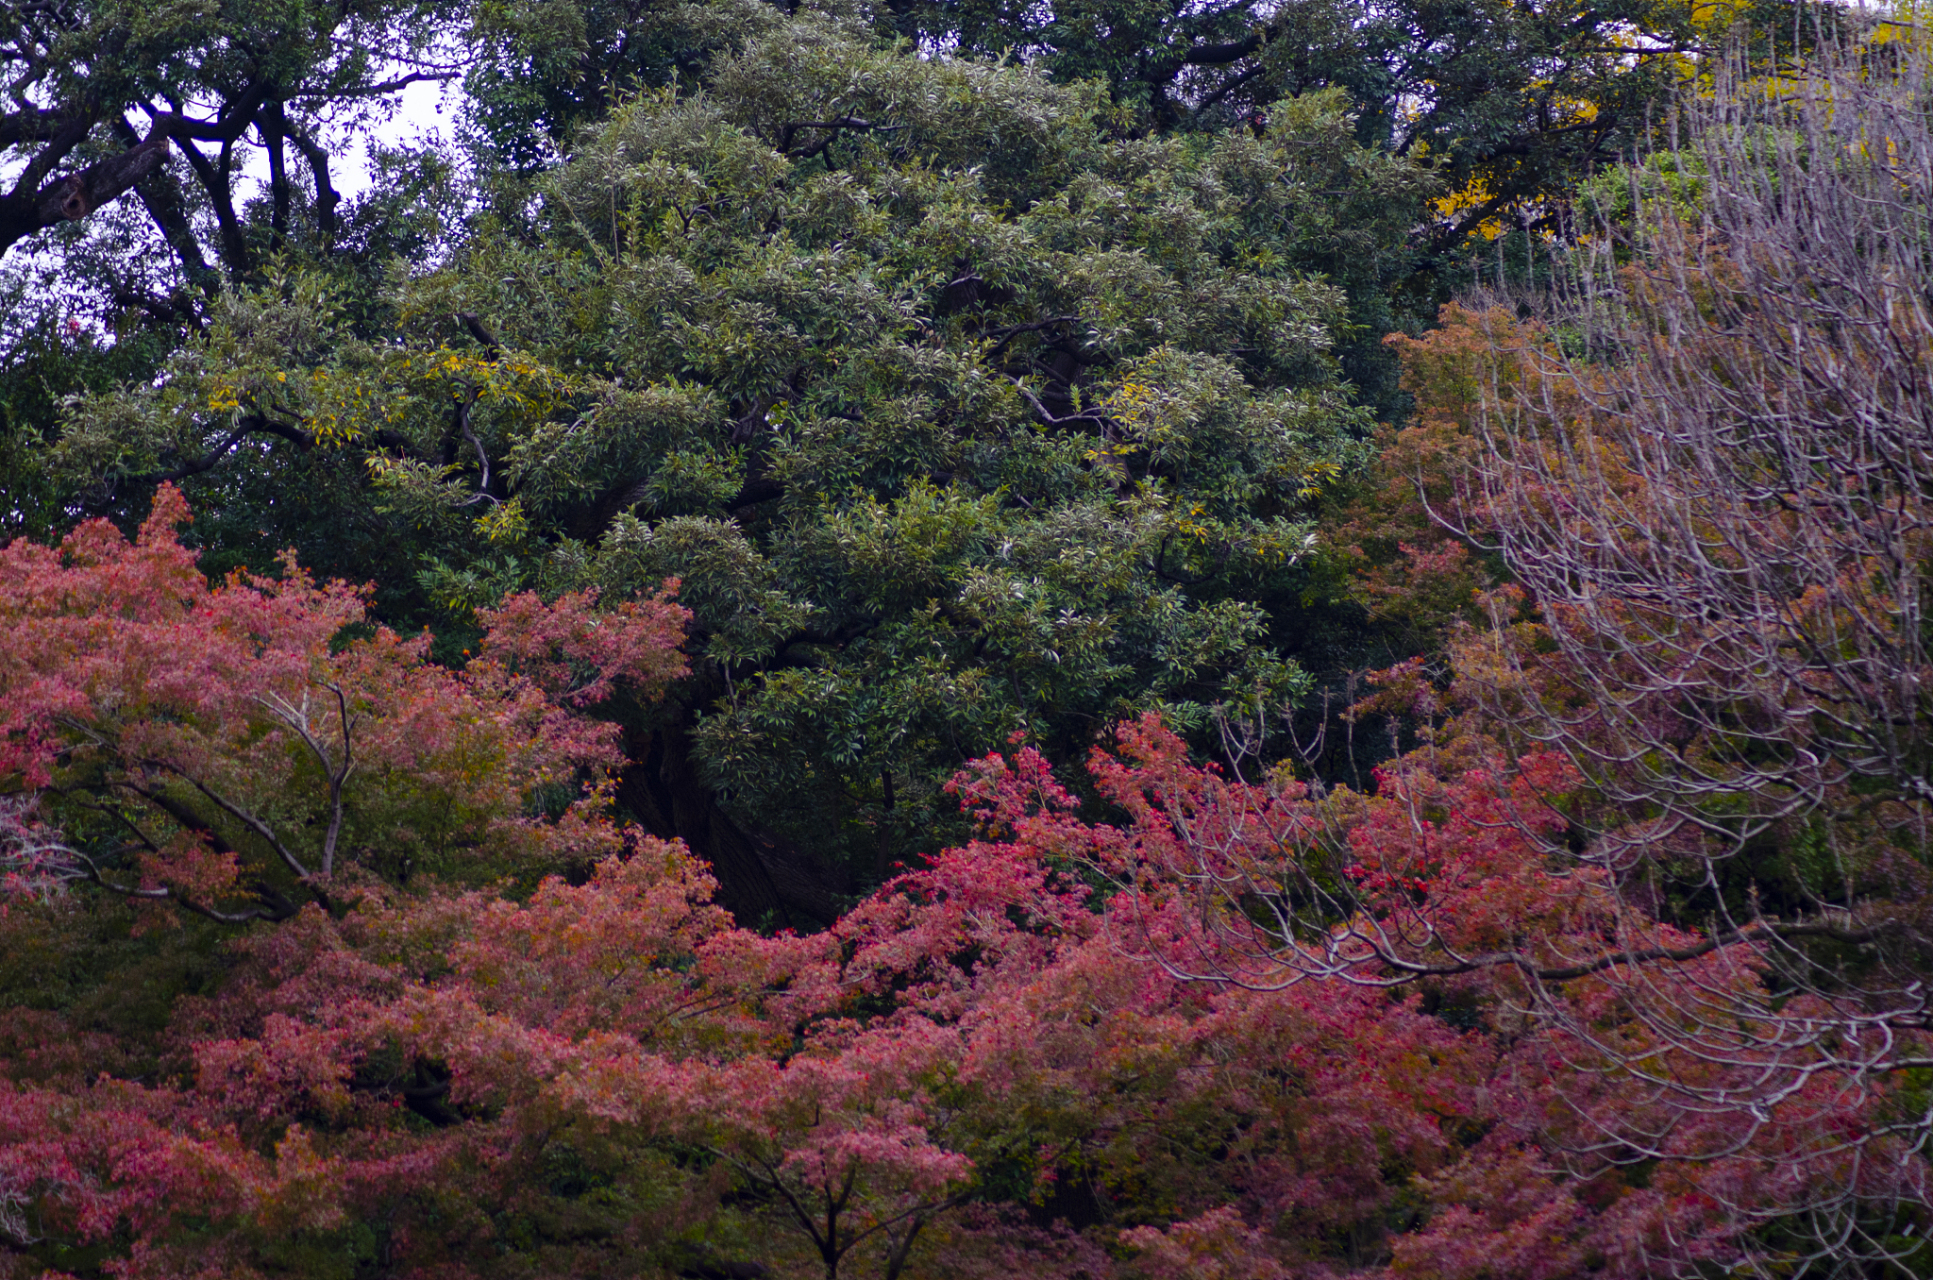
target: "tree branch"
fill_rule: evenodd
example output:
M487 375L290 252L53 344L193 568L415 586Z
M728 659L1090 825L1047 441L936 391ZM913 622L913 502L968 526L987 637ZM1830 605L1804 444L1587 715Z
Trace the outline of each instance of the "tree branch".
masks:
M1258 32L1238 41L1197 47L1184 54L1182 60L1185 65L1208 66L1232 63L1259 50L1263 43L1263 38Z
M78 220L133 188L162 166L168 154L166 138L151 138L133 148L51 182L29 195L18 192L0 199L0 253L34 233L65 221Z

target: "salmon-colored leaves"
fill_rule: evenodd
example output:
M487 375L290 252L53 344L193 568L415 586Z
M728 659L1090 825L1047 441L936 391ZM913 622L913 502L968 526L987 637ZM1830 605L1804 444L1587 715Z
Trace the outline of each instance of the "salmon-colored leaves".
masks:
M614 728L577 713L623 680L647 696L681 671L682 611L661 596L595 613L591 596L567 597L553 606L519 596L498 613L484 646L530 669L527 675L488 657L459 674L430 662L427 637L405 638L367 622L362 593L341 583L317 584L288 558L278 576L205 581L173 532L188 516L180 495L164 485L138 539L130 544L103 520L84 523L57 550L17 541L0 550L0 758L0 785L12 790L0 866L16 889L41 890L76 879L228 920L285 917L306 900L330 905L370 874L399 881L421 872L478 878L606 856L619 846L602 808L606 771L618 763ZM546 793L546 817L532 817L536 793Z
M979 835L904 872L816 936L757 934L714 905L712 873L683 846L618 826L607 807L617 737L583 710L625 688L646 696L681 671L682 612L663 598L606 609L591 596L506 601L478 658L460 673L431 663L426 642L368 626L359 593L300 573L206 584L172 535L186 509L166 490L139 542L90 523L57 552L14 544L0 553L0 707L8 964L38 964L126 901L215 919L142 944L198 956L143 1030L75 1006L15 1012L0 1042L0 1278L86 1254L115 1277L378 1274L456 1279L519 1275L1226 1277L1638 1278L1662 1263L1735 1262L1747 1223L1714 1204L1801 1205L1820 1178L1861 1180L1898 1199L1924 1189L1923 1161L1880 1168L1867 1135L1899 1100L1791 1069L1801 1056L1737 1019L1692 1045L1645 1010L1770 1007L1749 940L1712 955L1697 934L1616 910L1628 867L1551 856L1585 797L1572 762L1493 732L1416 664L1381 674L1358 714L1412 714L1426 729L1361 792L1205 765L1155 716L1116 727L1087 762L1101 821L1030 747L973 761L952 784ZM1771 1079L1784 1091L1742 1125L1737 1108L1684 1106ZM127 944L125 922L86 945Z

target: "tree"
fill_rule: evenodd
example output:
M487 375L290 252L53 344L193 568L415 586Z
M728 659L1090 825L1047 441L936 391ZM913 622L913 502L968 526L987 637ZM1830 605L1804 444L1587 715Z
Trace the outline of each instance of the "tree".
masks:
M983 1273L999 1259L1026 1273L1154 1277L1234 1251L1260 1274L1300 1255L1359 1270L1386 1257L1385 1221L1412 1173L1447 1171L1485 1121L1489 1047L1417 1006L1364 990L1214 993L1123 961L1085 882L1050 866L1051 848L1115 838L1079 823L1036 752L1013 761L983 760L962 784L989 820L988 839L945 853L820 936L760 937L704 901L715 884L681 848L643 838L574 884L553 877L519 900L417 877L406 887L375 884L337 917L315 908L241 936L219 979L169 1011L163 1040L174 1052L138 1081L93 1074L140 1054L141 1029L123 1023L87 1056L62 1050L66 1011L33 1010L30 1035L5 1043L0 1175L17 1211L4 1261L80 1269L104 1259L133 1276L176 1275L195 1265L313 1275L344 1265L488 1276L548 1266L565 1273L821 1276ZM16 899L0 923L18 956L45 930L74 928L72 905Z
M455 45L464 14L449 5L237 6L157 11L111 2L99 4L15 6L9 9L0 54L11 96L0 130L14 185L0 200L0 254L43 230L90 217L133 193L174 272L131 261L122 263L116 301L173 320L194 306L187 291L250 275L264 253L282 247L305 221L316 244L327 245L337 232L339 195L331 173L331 127L343 117L362 118L410 81L455 79L461 69ZM251 129L266 153L269 170L262 227L234 204L241 151ZM212 245L196 222L205 213L214 223ZM171 282L183 290L174 296L150 287Z
M1690 6L1647 2L1606 6L1403 3L1392 7L1319 2L1288 5L1081 4L1025 9L969 1L902 0L888 5L882 24L929 47L957 47L1042 67L1058 81L1101 78L1142 127L1162 131L1263 118L1273 100L1329 88L1347 92L1361 139L1430 158L1454 189L1478 194L1428 232L1435 250L1458 247L1476 228L1504 213L1542 219L1575 181L1622 157L1646 128L1646 116L1681 74L1684 54L1700 52L1714 33ZM1766 29L1780 29L1778 14L1751 14ZM1727 9L1724 19L1745 19L1743 10Z
M288 919L307 901L336 911L370 874L406 882L419 869L469 875L596 861L617 839L600 811L609 787L600 774L616 764L612 729L568 710L606 697L621 678L648 695L683 669L674 648L686 614L661 600L629 603L598 617L586 595L546 605L515 597L494 614L479 657L459 674L427 662L426 645L365 624L361 594L339 583L317 586L290 561L275 581L240 575L210 588L173 532L188 514L179 492L164 485L138 541L129 544L104 520L84 524L54 549L16 540L0 550L0 612L12 637L0 667L0 828L8 845L0 862L13 886L46 893L77 879L143 902L170 903L226 923Z
M1484 621L1452 636L1447 692L1414 663L1359 712L1407 713L1424 744L1381 770L1374 802L1227 786L1210 801L1146 794L1165 835L1136 849L1159 883L1183 882L1200 918L1248 946L1169 962L1199 976L1267 985L1319 975L1377 986L1478 978L1549 1030L1581 1128L1556 1139L1565 1149L1728 1167L1704 1184L1740 1225L1726 1265L1845 1274L1921 1256L1929 1124L1917 1083L1927 1064L1923 634L1919 619L1927 363L1924 58L1913 46L1878 44L1824 54L1777 99L1735 70L1715 100L1686 107L1684 156L1633 171L1623 227L1608 221L1554 273L1576 286L1537 324L1504 310L1446 312L1438 333L1397 343L1428 414L1399 441L1423 501L1455 537L1493 552L1512 583L1473 601ZM1431 566L1455 557L1420 545L1407 558ZM1594 1091L1621 1080L1615 1107ZM1141 860L1116 873L1133 889Z
M1366 1232L1401 1175L1367 1177L1385 1143L1417 1170L1444 1162L1442 1082L1382 1077L1383 1062L1426 1049L1457 1076L1482 1064L1446 1025L1370 994L1198 997L1192 986L1122 965L1085 882L1048 861L1111 836L1082 826L1036 752L961 780L995 839L949 851L816 937L755 935L707 901L716 884L681 846L621 834L600 816L613 727L581 716L627 681L645 696L676 675L682 611L656 600L595 612L588 596L514 597L486 615L483 648L461 673L428 664L421 645L366 626L358 593L299 573L208 584L176 536L184 501L164 486L138 541L91 521L53 549L16 541L0 552L0 609L12 639L0 678L7 787L0 980L11 1013L0 1039L0 1266L83 1273L107 1260L130 1276L175 1276L195 1267L328 1275L347 1258L378 1269L438 1264L487 1275L536 1251L576 1274L603 1265L748 1275L798 1266L829 1276L1017 1252L1037 1261L1102 1253L1026 1226L1016 1202L1073 1183L1110 1204L1095 1225L1155 1260L1191 1257L1233 1238L1261 1264L1285 1247L1228 1206L1231 1196ZM1279 1087L1284 1062L1307 1074L1309 1093ZM1286 1163L1272 1135L1294 1129L1300 1153ZM1202 1222L1163 1231L1176 1203Z
M1266 592L1291 602L1311 499L1358 458L1363 421L1336 380L1328 348L1342 299L1299 267L1308 254L1399 243L1423 179L1355 145L1333 94L1281 104L1267 133L1108 142L1102 99L1023 72L877 49L835 22L810 16L715 62L703 92L650 94L619 113L549 185L538 235L480 233L465 260L406 286L404 342L367 342L331 319L314 284L223 302L211 327L158 382L79 405L58 448L68 472L126 484L158 473L242 489L270 520L281 469L313 455L375 484L355 501L405 529L423 588L455 623L508 591L598 588L621 596L674 575L694 616L694 675L679 689L675 717L633 717L623 803L656 834L682 836L717 867L735 910L828 922L843 892L881 878L935 816L940 783L963 761L1023 724L1076 750L1105 719L1156 701L1197 724L1228 698L1284 695L1301 677L1269 650L1281 625L1253 601ZM1363 220L1338 225L1308 192L1343 189Z
M598 822L598 795L532 788L565 769L609 764L610 732L576 715L626 676L650 686L675 674L670 605L592 613L589 599L516 597L490 615L486 650L458 675L381 632L340 643L356 594L287 576L208 587L172 535L181 500L166 489L139 543L95 522L53 549L8 547L0 587L19 655L3 680L13 786L39 786L44 813L9 812L0 980L11 1013L0 1033L0 1265L25 1274L337 1273L439 1267L449 1274L963 1275L1283 1274L1304 1263L1373 1276L1423 1260L1469 1275L1646 1274L1655 1260L1735 1257L1742 1224L1711 1205L1782 1206L1765 1158L1865 1123L1878 1102L1800 1094L1707 1170L1644 1180L1584 1142L1600 1125L1667 1115L1632 1073L1564 1075L1609 1035L1674 1058L1601 968L1563 980L1598 1041L1522 1023L1523 965L1473 965L1394 998L1377 982L1200 982L1255 962L1258 939L1200 911L1192 854L1253 868L1303 834L1343 829L1357 860L1334 871L1390 929L1429 919L1452 956L1528 934L1543 954L1590 943L1610 906L1603 876L1555 874L1539 842L1503 818L1566 782L1559 762L1476 769L1495 749L1470 739L1406 762L1373 799L1248 786L1189 762L1185 743L1152 718L1124 727L1091 767L1122 821L1090 824L1036 749L980 759L953 782L982 837L934 856L815 936L758 935L708 901L717 884L687 849ZM110 824L148 836L129 852L94 836ZM1724 1114L1673 1139L1706 1142L1731 1127ZM350 843L366 824L389 838L380 849ZM336 721L299 715L305 689ZM130 937L128 905L151 915Z
M1605 6L1410 3L1370 6L1333 0L1291 5L1077 4L1030 8L951 0L897 0L867 13L874 31L926 51L1028 67L1065 86L1099 81L1117 108L1117 127L1148 137L1263 126L1275 101L1325 91L1343 93L1358 141L1422 163L1441 180L1444 197L1428 215L1410 218L1403 238L1366 255L1350 244L1334 244L1316 266L1349 294L1351 335L1337 344L1345 370L1367 402L1394 418L1407 410L1379 338L1390 330L1418 331L1471 268L1470 248L1513 228L1549 229L1561 222L1580 183L1644 145L1652 115L1728 36L1751 31L1768 59L1784 37L1807 30L1780 4L1706 6L1644 0ZM485 18L487 52L469 78L474 123L490 154L526 174L546 157L572 155L576 140L631 88L702 85L715 59L771 34L780 8L583 3ZM1354 226L1361 212L1338 210L1337 226ZM1351 184L1334 184L1325 194L1346 200Z
M1460 189L1482 188L1481 196L1431 232L1437 248L1450 247L1500 211L1550 212L1542 207L1602 164L1615 163L1644 129L1646 113L1730 27L1789 34L1791 13L1777 6L1728 5L1716 10L1671 3L1624 3L1615 7L1311 3L1294 5L1077 4L1031 10L960 0L896 0L862 14L877 34L924 50L1027 66L1060 84L1103 83L1133 129L1156 135L1258 122L1276 100L1331 88L1347 93L1362 141L1428 153ZM715 59L771 32L797 6L612 4L594 2L479 15L481 58L468 77L476 127L494 155L519 168L572 152L578 131L595 123L632 88L696 87Z
M1581 306L1558 313L1586 357L1567 357L1529 335L1497 333L1473 421L1484 457L1470 503L1533 598L1570 689L1522 703L1521 731L1565 753L1613 808L1584 832L1589 857L1616 875L1623 913L1699 923L1713 954L1747 950L1774 999L1701 988L1654 1012L1657 1033L1712 1064L1755 1062L1772 1096L1832 1087L1851 1097L1883 1095L1926 1063L1924 898L1927 884L1925 634L1919 619L1929 407L1923 375L1933 336L1924 289L1932 269L1918 212L1928 193L1925 55L1911 42L1826 50L1783 103L1768 103L1740 77L1691 126L1696 208L1680 218L1669 185L1641 172L1631 233L1607 239L1629 263L1586 262ZM1897 1238L1896 1192L1852 1178L1822 1206L1794 1197L1813 1218L1787 1247L1845 1265L1919 1250ZM1928 1118L1905 1110L1843 1136L1847 1152L1892 1138L1923 1147ZM1505 698L1534 665L1506 648L1494 684ZM1690 1108L1710 1108L1716 1096L1698 1084L1656 1082Z

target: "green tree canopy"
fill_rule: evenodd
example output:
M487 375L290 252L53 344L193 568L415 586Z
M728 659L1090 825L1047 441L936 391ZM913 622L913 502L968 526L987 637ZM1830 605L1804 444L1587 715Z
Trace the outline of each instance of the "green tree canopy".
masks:
M1280 656L1282 622L1260 601L1289 598L1311 537L1311 500L1360 458L1368 422L1337 377L1333 351L1346 299L1311 268L1400 250L1430 182L1413 166L1358 145L1342 96L1325 92L1274 105L1267 128L1160 138L1124 136L1100 86L1057 86L1034 71L881 47L862 29L807 15L714 60L700 89L654 91L625 104L547 184L537 213L482 227L458 262L399 288L397 334L363 339L311 283L230 296L155 384L92 398L76 408L59 452L62 467L127 496L159 474L213 487L330 573L336 537L379 543L449 623L524 586L630 592L676 577L694 617L694 673L655 718L635 717L624 800L638 817L714 860L739 911L829 919L837 898L932 839L947 775L1017 730L1076 752L1105 724L1148 707L1203 729L1217 704L1289 697L1304 678Z
M1175 0L1076 0L1026 6L983 0L887 0L849 9L854 19L923 51L1009 62L1041 71L1058 84L1102 82L1121 109L1124 128L1153 134L1261 121L1276 100L1331 87L1347 93L1359 138L1427 159L1472 199L1428 229L1432 250L1448 250L1501 211L1553 212L1548 197L1633 148L1668 90L1696 68L1686 55L1710 53L1733 22L1750 19L1767 31L1793 30L1789 11L1775 1L1700 7L1685 0L1560 1L1532 5L1495 0L1399 0L1371 5L1354 0L1196 4ZM642 3L638 0L555 0L545 4L485 8L485 58L469 76L479 134L502 159L529 165L547 151L565 151L629 89L702 82L713 59L778 21L789 6Z

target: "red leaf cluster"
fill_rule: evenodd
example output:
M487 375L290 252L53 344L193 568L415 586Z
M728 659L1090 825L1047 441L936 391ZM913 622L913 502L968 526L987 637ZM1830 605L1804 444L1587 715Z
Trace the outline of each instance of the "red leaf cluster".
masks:
M432 666L421 642L365 630L358 594L299 574L205 585L170 532L184 512L167 493L137 544L88 525L61 549L0 552L0 606L19 641L0 661L8 786L41 794L5 834L18 879L0 945L10 964L84 945L180 956L203 977L132 1020L54 1001L0 1033L0 1275L509 1277L622 1275L1212 1277L1639 1277L1666 1263L1733 1264L1756 1221L1734 1207L1795 1205L1821 1176L1910 1184L1923 1174L1871 1135L1894 1099L1800 1073L1755 1125L1684 1105L1789 1067L1775 1044L1729 1059L1686 1052L1631 1005L1636 986L1679 1005L1759 980L1733 956L1640 966L1631 955L1686 940L1662 927L1634 938L1608 902L1611 871L1556 867L1547 855L1579 776L1560 757L1507 751L1466 722L1387 766L1370 796L1243 779L1201 764L1153 717L1122 727L1089 767L1116 820L1095 823L1032 748L974 762L953 784L982 835L895 879L821 935L762 937L711 904L715 882L684 847L622 832L600 810L611 732L580 711L627 679L647 693L675 674L680 613L662 599L598 613L590 596L506 604L478 661L460 674ZM205 932L127 937L124 897L250 921L207 963ZM1395 671L1378 697L1435 697L1414 671ZM1635 1125L1679 1160L1640 1158L1622 1144ZM532 792L568 784L568 803L535 811ZM1697 1083L1690 1096L1654 1087L1670 1071ZM57 892L83 881L124 896Z

